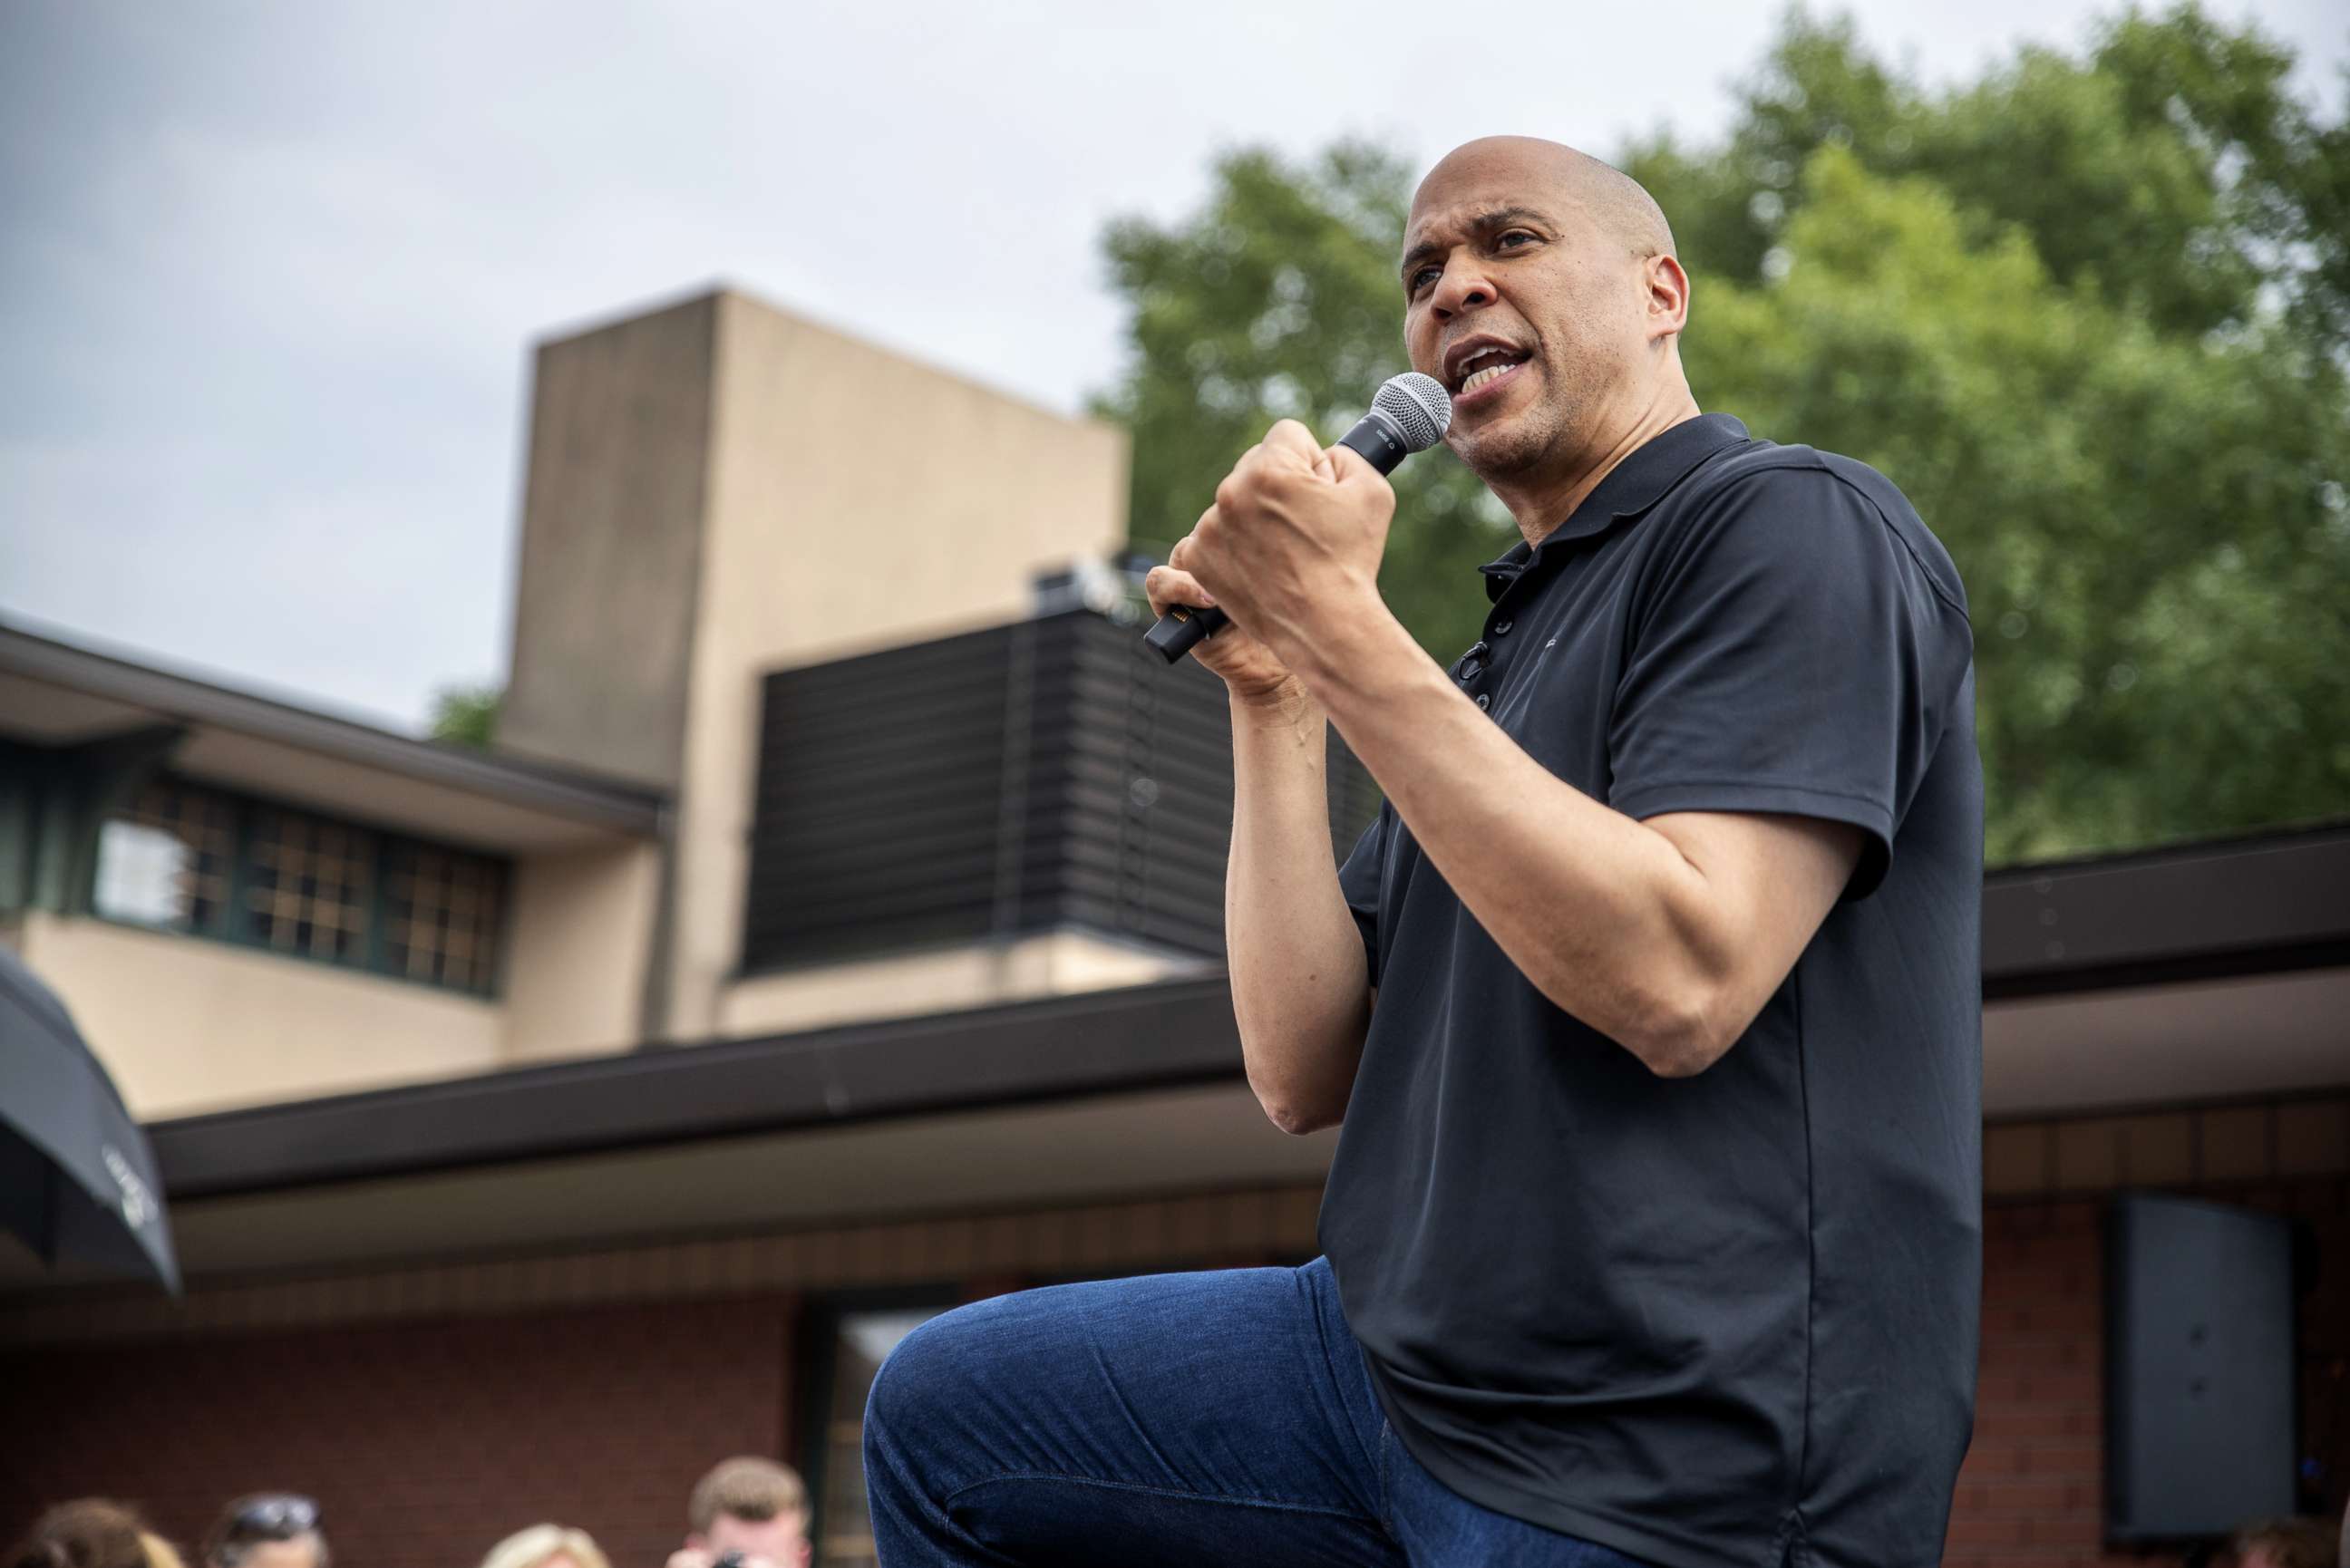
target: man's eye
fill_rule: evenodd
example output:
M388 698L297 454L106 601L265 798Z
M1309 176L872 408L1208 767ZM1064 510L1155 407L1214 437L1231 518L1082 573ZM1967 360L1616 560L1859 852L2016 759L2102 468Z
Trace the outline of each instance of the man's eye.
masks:
M1433 282L1440 275L1440 268L1425 267L1414 272L1409 282L1408 286L1409 293L1416 294Z
M1510 248L1513 241L1522 241L1531 244L1538 238L1529 231L1515 230L1505 232L1495 240L1495 249Z

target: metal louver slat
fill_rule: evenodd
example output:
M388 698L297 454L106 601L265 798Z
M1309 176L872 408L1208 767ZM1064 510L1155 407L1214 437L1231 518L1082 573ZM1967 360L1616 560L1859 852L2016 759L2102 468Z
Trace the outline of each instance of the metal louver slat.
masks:
M1220 954L1232 787L1229 709L1221 681L1190 660L1171 669L1140 657L1132 629L1087 610L1076 610L765 677L742 956L746 971L879 953L945 940L1002 940L1072 925L1190 953ZM1334 844L1342 856L1378 807L1378 789L1333 735L1327 774Z

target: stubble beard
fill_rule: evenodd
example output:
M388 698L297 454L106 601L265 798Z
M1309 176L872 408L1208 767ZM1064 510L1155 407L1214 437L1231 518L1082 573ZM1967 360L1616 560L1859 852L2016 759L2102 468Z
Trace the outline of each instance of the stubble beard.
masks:
M1563 434L1571 428L1582 400L1579 388L1561 383L1546 363L1540 368L1544 395L1536 404L1496 421L1496 427L1465 431L1451 445L1465 465L1488 483L1506 485L1521 476L1539 472L1555 452Z

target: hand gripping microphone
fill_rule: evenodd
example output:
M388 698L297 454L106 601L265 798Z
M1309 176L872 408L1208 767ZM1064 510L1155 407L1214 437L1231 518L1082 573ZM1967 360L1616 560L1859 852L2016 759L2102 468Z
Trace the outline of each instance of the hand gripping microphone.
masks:
M1384 382L1375 395L1371 408L1338 443L1357 452L1383 475L1390 473L1406 457L1440 442L1453 413L1450 398L1440 381L1418 372L1406 372ZM1228 622L1222 609L1177 606L1161 617L1146 635L1144 641L1170 665Z

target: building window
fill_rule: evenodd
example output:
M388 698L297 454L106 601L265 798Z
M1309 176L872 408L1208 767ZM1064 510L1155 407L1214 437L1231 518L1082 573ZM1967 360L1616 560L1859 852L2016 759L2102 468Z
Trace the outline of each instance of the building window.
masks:
M875 1568L878 1562L868 1507L862 1457L863 1417L867 1399L882 1361L917 1326L947 1309L947 1303L869 1310L839 1310L816 1319L824 1372L815 1385L823 1391L809 1447L813 1452L815 1568Z
M259 945L341 962L356 962L365 952L373 898L373 872L380 847L374 834L337 822L276 807L263 807L254 815L245 890L246 932Z
M499 909L500 866L485 857L411 843L395 844L390 853L386 954L390 971L407 977L469 990L485 990L490 985Z
M93 908L108 918L177 930L217 929L225 911L236 829L234 802L219 794L159 780L146 786L126 814L104 824L100 833Z
M496 984L507 863L499 858L413 839L323 815L196 785L168 776L149 784L130 808L101 826L90 907L101 917L161 929L182 931L478 994L491 994Z

